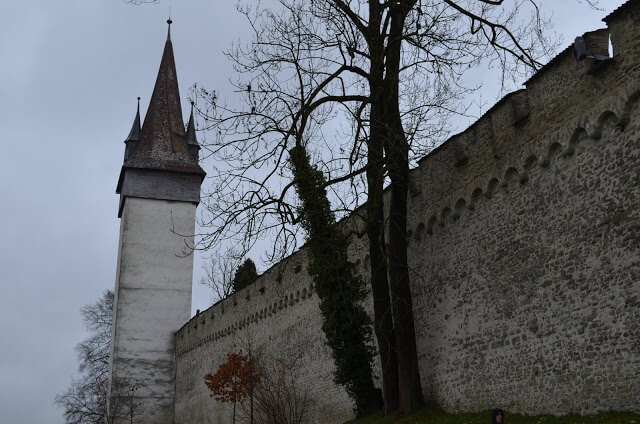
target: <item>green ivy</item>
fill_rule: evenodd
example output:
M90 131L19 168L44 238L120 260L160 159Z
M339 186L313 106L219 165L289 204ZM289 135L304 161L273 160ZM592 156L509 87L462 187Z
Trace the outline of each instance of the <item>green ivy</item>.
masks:
M361 304L366 295L364 282L356 273L355 266L348 258L348 240L338 226L330 206L324 186L325 182L322 172L311 166L309 157L303 147L297 147L290 150L290 160L294 175L296 189L302 204L299 211L302 225L307 233L307 245L310 253L309 272L313 279L320 302L320 309L323 316L323 328L336 365L335 382L343 386L354 401L357 415L368 413L379 406L372 378L372 364L374 353L372 348L370 319Z

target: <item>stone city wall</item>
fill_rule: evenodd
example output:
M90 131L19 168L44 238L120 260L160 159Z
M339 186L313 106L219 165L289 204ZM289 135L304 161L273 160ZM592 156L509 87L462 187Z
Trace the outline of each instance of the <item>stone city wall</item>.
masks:
M452 138L423 159L413 171L409 210L409 257L420 369L424 395L450 411L475 411L499 405L510 411L531 414L593 413L606 410L640 411L640 105L640 1L630 1L606 19L610 29L586 34L587 44L605 51L609 32L616 52L614 59L597 63L589 59L577 63L570 48L564 51L526 83L526 88L504 98L466 131ZM308 386L313 401L307 421L313 423L338 423L352 415L352 405L343 389L332 384L333 364L321 330L321 320L303 249L265 273L252 285L191 319L177 334L176 423L229 423L231 409L210 399L202 376L215 371L228 352L248 346L276 355L300 357L299 379ZM365 277L369 266L364 239L355 239L352 248Z
M334 366L322 330L317 295L314 291L311 277L306 272L306 253L303 249L265 272L255 283L223 300L191 319L176 335L177 378L176 383L176 423L231 423L232 405L219 403L210 398L210 393L204 383L204 374L215 372L220 364L226 360L226 354L242 350L246 355L250 348L254 356L262 355L268 362L278 359L295 366L293 371L300 387L308 393L310 400L308 410L309 422L341 422L353 415L351 403L345 391L333 383Z

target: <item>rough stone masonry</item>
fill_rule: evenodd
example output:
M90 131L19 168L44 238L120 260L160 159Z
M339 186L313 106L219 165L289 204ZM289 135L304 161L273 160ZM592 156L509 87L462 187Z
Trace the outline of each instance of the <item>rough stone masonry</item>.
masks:
M611 60L576 62L571 48L566 49L526 83L526 89L506 96L476 123L425 157L411 174L412 181L409 211L411 277L421 377L425 396L450 411L476 411L499 405L509 411L530 414L594 413L605 410L640 412L640 100L640 1L631 0L604 19L609 28L585 34L587 45L606 56L609 34L616 52ZM176 334L176 394L175 415L177 423L230 423L230 409L210 398L202 376L217 369L227 353L249 346L275 356L300 358L297 373L300 384L308 388L311 400L307 423L337 423L352 417L353 406L343 389L332 382L333 365L322 331L317 296L306 270L306 253L303 249L264 273L255 283L192 318ZM352 253L365 277L369 269L365 238L352 240ZM354 218L343 224L358 226Z

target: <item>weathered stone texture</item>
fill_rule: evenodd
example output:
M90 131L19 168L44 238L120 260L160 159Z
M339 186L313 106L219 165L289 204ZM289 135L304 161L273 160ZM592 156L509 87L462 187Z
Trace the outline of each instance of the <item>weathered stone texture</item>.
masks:
M193 318L176 333L177 350L176 423L231 423L231 406L218 403L211 399L203 378L206 373L215 373L219 364L226 360L226 354L240 350L247 353L250 348L254 355L271 355L290 361L295 359L301 366L302 371L297 376L301 386L307 389L313 400L309 407L309 422L339 422L352 416L352 405L343 389L333 384L333 372L334 368L321 326L317 296L314 291L311 278L303 267L306 263L304 251L300 251L266 272L252 285L234 294Z
M189 317L191 302L191 286L193 263L192 255L184 256L185 239L193 243L193 236L184 237L194 233L196 204L150 199L128 198L122 214L118 266L115 291L110 376L111 381L130 387L135 385L135 421L144 424L173 423L175 383L175 341L173 334ZM120 414L126 413L124 405L129 399L119 399L112 391L111 405L120 405ZM121 422L129 422L129 417L125 417ZM129 395L128 388L124 394Z
M413 172L409 210L410 262L420 368L424 394L450 411L473 411L499 405L513 412L565 414L615 410L640 412L640 104L640 2L632 1L623 13L609 19L616 57L595 67L588 60L578 63L567 49L527 83L527 90L507 96L464 133L456 136L421 161ZM236 342L250 336L255 346L275 353L305 347L308 367L300 377L309 382L316 404L308 422L335 423L351 414L351 405L344 391L330 383L333 366L320 329L321 319L301 250L288 260L302 266L299 272L285 262L268 271L255 284L195 317L176 334L178 372L176 416L179 423L227 423L229 415L207 395L202 376L215 370ZM366 276L368 259L363 239L354 240L353 250ZM281 283L276 276L284 268Z

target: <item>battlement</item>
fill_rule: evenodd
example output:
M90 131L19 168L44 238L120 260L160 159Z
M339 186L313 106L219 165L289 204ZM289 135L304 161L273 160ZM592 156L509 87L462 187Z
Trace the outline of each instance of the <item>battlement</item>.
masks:
M633 22L639 8L637 3L629 2L607 18L613 23L611 29L602 29L584 34L586 42L594 41L598 54L607 53L609 35L618 42L613 43L615 57L597 64L589 58L577 63L571 45L527 81L526 88L507 95L486 112L481 118L463 132L454 136L419 161L419 167L412 171L411 201L432 212L426 219L422 216L412 230L418 237L423 231L432 236L435 228L457 220L465 210L473 210L480 197L490 198L499 189L527 182L532 168L539 166L545 168L555 156L568 157L574 154L576 144L587 139L599 140L606 124L622 130L629 122L631 110L640 97L640 82L637 77L640 57L632 34L638 35L637 25ZM635 32L629 31L629 26L634 26Z
M303 267L306 262L306 252L302 250L295 253L283 261L275 265L261 275L255 282L244 288L219 301L206 310L195 315L180 329L176 333L177 346L176 353L178 357L208 342L214 342L234 334L252 324L257 324L281 314L291 313L291 308L300 302L308 302L313 300L315 294L312 281ZM311 307L316 307L315 302Z

